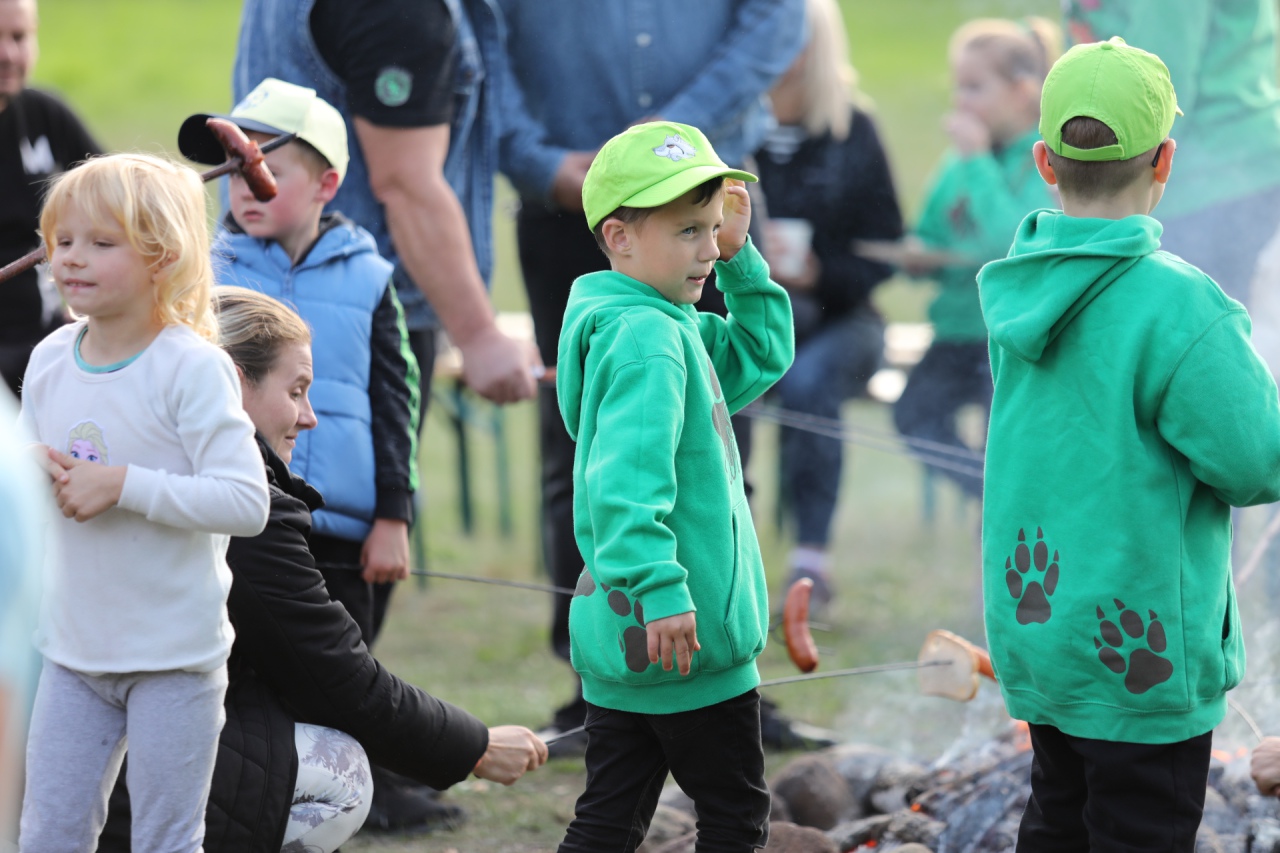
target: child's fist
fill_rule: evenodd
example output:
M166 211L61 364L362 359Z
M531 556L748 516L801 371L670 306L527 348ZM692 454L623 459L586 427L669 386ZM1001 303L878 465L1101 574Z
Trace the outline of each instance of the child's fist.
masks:
M731 260L746 242L751 218L751 209L750 198L743 180L726 177L724 184L723 222L717 234L717 243L721 261Z

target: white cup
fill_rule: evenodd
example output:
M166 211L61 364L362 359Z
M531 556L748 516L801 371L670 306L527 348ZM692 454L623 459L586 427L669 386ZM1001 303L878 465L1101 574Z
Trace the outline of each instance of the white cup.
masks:
M772 218L767 223L766 239L768 259L771 268L776 275L786 278L797 278L804 274L807 259L810 252L814 226L807 220L798 218Z

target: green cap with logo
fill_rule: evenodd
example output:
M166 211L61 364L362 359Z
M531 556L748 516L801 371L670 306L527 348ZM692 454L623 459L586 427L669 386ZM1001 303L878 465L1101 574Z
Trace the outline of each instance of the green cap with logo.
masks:
M1074 160L1095 162L1132 159L1156 147L1168 137L1176 115L1181 115L1167 67L1158 56L1127 44L1118 36L1107 41L1077 45L1061 56L1048 73L1042 88L1040 132L1048 148L1061 156ZM1079 149L1062 142L1062 128L1071 118L1089 117L1106 124L1117 136L1117 144L1092 149Z
M620 207L651 208L667 204L707 181L720 176L755 182L757 177L745 171L730 168L719 158L703 133L693 126L665 121L656 121L636 125L610 139L597 153L585 178L582 193L588 227L593 230L599 222Z
M338 110L318 96L315 90L273 78L266 78L237 104L229 115L216 117L228 119L244 130L277 135L292 132L316 149L339 174L340 179L345 177L349 159L346 124ZM211 114L197 114L187 118L180 129L178 139L179 150L187 158L197 163L217 164L226 160L226 153L204 123Z

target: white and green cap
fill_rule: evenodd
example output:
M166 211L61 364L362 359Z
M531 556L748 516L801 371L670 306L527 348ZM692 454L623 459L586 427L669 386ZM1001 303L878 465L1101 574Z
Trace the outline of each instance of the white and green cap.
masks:
M717 155L703 133L694 126L664 121L656 121L636 125L610 139L597 153L585 178L582 193L588 227L593 230L599 222L620 207L651 208L667 204L707 181L720 176L755 182L757 177L748 172L728 167Z
M273 78L266 78L237 104L229 115L215 117L228 119L244 130L276 135L292 132L316 149L344 179L349 160L346 124L338 110L318 96L315 90ZM179 150L187 158L197 163L218 164L226 160L226 153L204 123L213 114L196 114L187 118L180 129L178 139Z

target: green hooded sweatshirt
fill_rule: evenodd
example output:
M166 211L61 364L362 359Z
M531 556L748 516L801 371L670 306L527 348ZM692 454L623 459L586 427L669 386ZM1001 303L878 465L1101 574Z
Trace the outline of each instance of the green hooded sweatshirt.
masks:
M1280 409L1275 382L1250 343L1249 316L1200 270L1159 249L1160 224L1146 215L1115 220L1079 218L1044 209L1025 218L1007 259L986 265L978 278L982 304L991 335L990 349L995 389L987 444L983 524L985 622L993 663L1010 715L1080 737L1136 743L1172 743L1202 734L1222 721L1226 692L1241 680L1245 659L1230 568L1231 508L1280 499Z
M583 276L572 285L559 342L556 379L559 408L576 446L574 469L575 537L586 564L570 608L571 656L589 703L608 708L653 715L703 708L740 695L759 684L755 659L764 648L769 618L765 573L743 485L741 464L729 417L772 386L792 364L794 343L790 298L769 276L767 265L750 242L729 261L716 263L716 286L725 294L729 320L667 301L656 289L612 270ZM646 622L696 610L698 650L688 677L648 662Z
M1183 116L1176 119L1170 135L1178 142L1175 164L1176 180L1171 182L1161 205L1162 218L1180 216L1220 202L1243 197L1280 184L1280 93L1276 78L1277 10L1273 0L1064 0L1064 12L1073 44L1096 41L1119 35L1132 45L1157 54L1167 64Z
M1029 211L1057 202L1035 169L1032 148L1039 135L1034 127L1023 136L997 150L965 158L953 150L946 154L932 182L915 232L929 248L944 251L969 259L969 263L946 267L937 272L938 294L927 310L937 340L958 343L987 341L987 330L983 320L975 278L983 263L1005 257L1016 228Z

